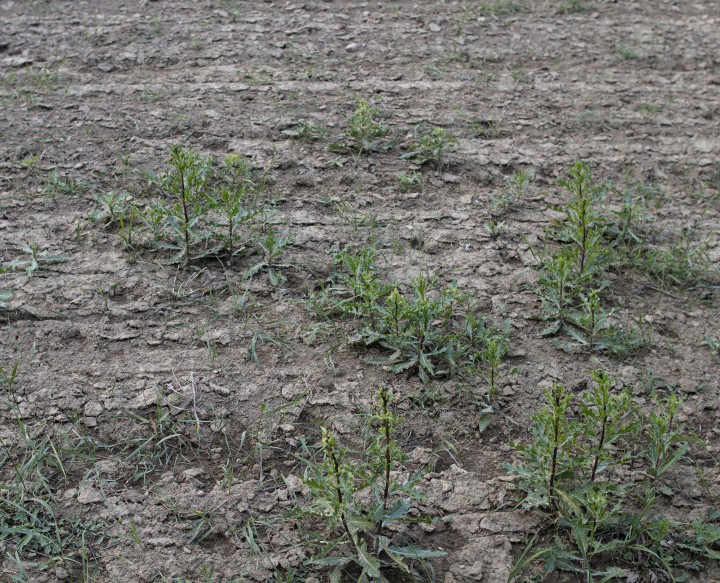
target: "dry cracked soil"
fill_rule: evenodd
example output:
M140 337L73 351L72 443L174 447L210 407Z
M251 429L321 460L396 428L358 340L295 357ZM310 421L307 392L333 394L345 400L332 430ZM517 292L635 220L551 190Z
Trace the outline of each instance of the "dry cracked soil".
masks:
M590 370L600 364L615 378L613 392L631 387L636 415L654 410L656 399L676 395L681 401L675 417L693 436L686 453L664 480L654 512L678 521L700 519L720 496L718 382L718 244L713 234L720 220L720 7L710 0L381 1L40 1L0 0L0 345L0 364L5 372L0 417L0 480L10 501L33 446L39 448L33 492L23 499L57 524L70 545L63 561L45 547L30 553L4 529L0 541L3 581L309 581L327 580L331 569L308 562L309 552L282 514L308 502L301 449L317 447L321 426L355 449L373 388L385 382L398 397L402 449L413 458L397 470L425 468L411 514L435 521L397 526L393 535L446 555L430 558L431 570L414 561L409 573L385 569L390 581L504 582L530 541L571 540L549 513L523 509L519 481L500 466L518 459L511 443L528 443L544 390L559 382L577 395L591 384ZM334 250L375 245L380 277L407 292L410 279L425 275L472 295L475 312L497 327L509 322L509 348L495 394L483 380L460 374L421 378L416 364L398 372L365 360L383 349L352 342L360 318L308 308L308 300L335 281ZM590 165L595 183L611 183L597 205L610 224L632 192L644 199L644 253L670 249L660 267L626 263L604 266L603 304L621 326L635 329L641 341L620 358L604 350L560 349L543 330L533 255L568 217L569 190L558 183L578 159ZM183 265L169 261L171 253L144 243L141 230L132 244L123 243L123 228L98 200L108 193L128 193L123 206L153 201L175 144L219 161L235 153L262 186L263 223L234 257L210 256ZM389 132L385 147L359 153L334 147L361 99L368 100ZM456 137L437 164L401 159L431 127ZM269 230L290 237L273 276L262 266L263 250L250 242ZM520 205L499 205L513 173L535 172ZM666 573L621 563L628 581L670 581ZM689 571L691 580L718 580L717 561L704 557ZM553 581L576 576L557 569L546 575L538 559L524 573ZM304 139L291 135L301 121L325 130ZM619 466L615 474L627 483L641 481L640 470ZM28 520L15 518L4 526L26 528ZM256 541L244 535L253 523Z

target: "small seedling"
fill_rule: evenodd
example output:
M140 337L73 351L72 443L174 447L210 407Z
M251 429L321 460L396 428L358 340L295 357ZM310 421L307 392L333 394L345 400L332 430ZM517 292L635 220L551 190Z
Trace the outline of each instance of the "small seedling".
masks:
M326 130L322 126L308 123L302 120L298 122L297 129L289 130L283 130L282 133L288 136L296 138L302 141L303 143L308 140L318 140L326 138Z
M358 156L364 152L377 151L378 147L384 150L394 147L395 141L386 142L379 144L374 143L377 139L390 134L390 129L375 119L382 113L365 100L360 99L356 110L352 116L346 117L349 126L341 135L341 142L330 144L330 150L349 150Z
M13 270L17 267L25 268L26 273L30 275L35 271L39 269L50 269L51 264L60 263L65 261L70 257L62 254L49 254L48 251L40 251L38 242L31 244L24 244L22 250L30 256L28 259L20 259L9 262L4 262L3 267Z
M506 223L504 222L495 223L494 221L488 221L483 225L483 229L490 235L493 240L497 239L500 234L506 227Z
M56 169L46 177L43 192L55 199L56 196L61 195L59 196L73 197L77 195L80 191L82 184L71 177L62 178L58 171Z
M715 333L715 339L710 334L706 334L704 340L699 342L699 346L707 346L710 350L712 355L715 356L716 360L720 360L720 331L714 327L713 330Z
M258 237L256 243L264 253L265 256L263 261L249 268L243 275L243 279L247 279L253 276L261 270L267 267L269 282L275 287L281 285L286 279L280 271L273 270L282 267L289 267L289 264L276 264L273 260L282 255L286 248L296 236L293 234L286 237L278 237L272 228L264 238Z
M410 192L414 190L423 190L425 185L425 177L421 174L417 172L413 172L412 174L399 173L397 177L400 183L399 188L401 192Z
M415 137L417 141L411 145L412 151L400 156L400 159L411 159L417 164L421 165L427 162L435 162L438 171L442 170L445 161L444 156L447 149L453 144L458 145L458 140L457 136L451 134L443 128L438 127L434 127L423 133L419 138L419 125L415 129Z
M117 282L111 286L107 289L103 289L102 287L94 288L90 288L86 291L91 291L101 296L103 300L105 310L109 309L108 303L110 298L114 293L115 288L125 282L122 280Z
M40 171L40 164L42 160L44 154L38 155L36 154L27 156L21 160L20 165L31 174L38 174Z

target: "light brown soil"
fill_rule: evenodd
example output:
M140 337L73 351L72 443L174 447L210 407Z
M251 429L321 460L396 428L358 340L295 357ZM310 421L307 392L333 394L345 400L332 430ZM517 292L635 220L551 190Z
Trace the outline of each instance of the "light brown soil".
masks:
M255 428L263 402L272 410L309 391L282 420L311 437L314 422L327 422L351 441L354 403L367 405L371 387L384 380L405 397L422 390L417 374L395 375L363 362L364 352L347 346L333 353L334 372L325 364L336 338L327 325L310 345L303 340L314 325L325 325L299 302L329 271L329 250L378 240L391 261L387 279L402 281L427 271L472 292L494 324L501 324L505 307L513 327L511 364L520 368L497 397L492 425L478 434L479 412L457 398L456 381L441 378L434 384L452 398L405 407L409 451L432 454L425 512L455 519L416 533L426 548L443 547L450 555L434 562L438 579L462 581L462 565L485 558L483 582L505 581L511 563L541 520L505 505L508 483L498 464L511 459L508 441L529 436L529 414L538 409L543 386L554 380L579 391L589 381L590 355L562 353L538 333L547 325L521 316L536 309L526 241L537 242L568 195L556 182L575 159L590 162L596 179L623 185L627 176L660 185L668 193L652 228L673 236L682 228L695 227L700 241L719 225L718 191L712 181L720 162L720 12L716 3L663 0L586 2L587 11L562 13L555 1L529 2L530 11L482 14L459 2L218 2L162 1L0 2L0 261L22 259L24 243L70 258L27 276L22 268L0 275L0 289L14 292L0 329L0 366L9 371L18 358L23 362L16 387L21 413L31 429L76 427L104 443L128 438L131 423L121 410L152 418L157 384L170 382L184 394L189 436L198 415L204 437L172 467L154 467L145 480L132 481L133 467L115 450L103 454L103 498L91 480L78 492L84 468L56 483L59 513L106 520L126 535L132 522L142 544L117 540L104 549L98 581L204 580L200 569L215 565L215 581L271 579L269 566L223 532L284 508L282 488L266 490L282 474L301 471L279 452L265 464L262 484L258 467L238 465L233 489L219 487L223 464L242 455L227 444ZM131 259L115 232L85 218L97 210L94 192L131 188L142 197L142 178L128 169L164 170L173 144L189 145L206 155L245 154L256 168L268 168L282 229L297 236L285 258L287 283L275 290L262 275L251 282L254 316L232 313L227 281L242 291L242 273L258 256L239 258L226 270L216 261L183 271L148 252ZM642 381L651 372L686 399L679 414L715 454L720 451L717 361L700 341L720 326L717 289L661 287L642 274L616 274L613 301L625 323L640 318L652 335L650 343L624 361L601 355L602 364L625 385L635 385L635 402L641 409L651 403ZM357 97L371 100L399 142L396 149L353 158L331 153L327 140L300 142L281 133L301 119L326 126L331 137L344 129ZM409 162L399 159L417 123L464 133L442 173L423 167L426 184L420 195L399 193L397 173L410 171ZM706 462L707 491L689 462L678 474L664 512L677 517L700 516L720 493L720 475ZM527 207L498 217L489 204L513 171L534 168L536 185ZM186 540L195 509L219 508L219 532L196 546ZM43 182L52 171L84 183L77 196L46 196ZM274 541L272 558L282 567L301 564L302 551ZM484 122L500 121L498 136L476 137L460 110ZM289 349L257 343L258 364L250 355L256 331L287 341ZM8 409L0 408L2 440L10 441L18 428ZM490 218L508 225L494 241L482 228ZM43 156L37 174L22 167L20 161L33 154ZM44 82L40 72L56 58L65 58L57 73ZM364 215L360 225L339 214L338 203ZM62 570L35 574L37 582L62 581ZM137 435L148 435L151 423L136 421ZM714 242L707 254L717 267L720 251ZM710 458L707 451L692 446L694 459ZM106 303L99 292L115 286ZM292 437L277 430L280 443Z

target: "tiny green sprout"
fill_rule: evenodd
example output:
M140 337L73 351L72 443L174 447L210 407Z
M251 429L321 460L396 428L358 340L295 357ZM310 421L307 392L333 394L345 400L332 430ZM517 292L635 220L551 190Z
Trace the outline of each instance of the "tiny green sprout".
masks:
M300 140L304 143L308 140L318 140L326 138L326 130L322 126L308 123L302 120L299 120L296 129L288 130L283 130L282 133L288 136L296 138Z
M442 168L445 162L444 155L447 149L453 144L458 145L458 137L439 127L434 127L422 133L421 137L414 143L410 146L412 151L408 153L401 155L399 159L411 159L417 164L423 164L427 162L435 162L438 171L442 170ZM417 137L419 127L416 127L415 132Z
M421 174L417 172L413 172L412 174L399 173L397 177L400 183L399 188L401 192L410 192L419 188L421 192L425 186L425 177Z
M358 156L364 152L370 152L377 151L378 147L384 150L394 147L394 142L387 142L377 145L375 140L390 133L390 129L381 122L375 120L382 113L365 100L361 99L357 103L357 108L352 116L346 116L348 126L341 135L341 142L330 144L330 150L349 150Z
M484 223L483 227L486 232L490 235L493 240L498 238L501 233L506 227L506 223L503 221L496 223L491 220Z
M42 160L44 154L36 155L30 155L25 157L21 160L20 165L31 174L38 174L40 170L40 164Z

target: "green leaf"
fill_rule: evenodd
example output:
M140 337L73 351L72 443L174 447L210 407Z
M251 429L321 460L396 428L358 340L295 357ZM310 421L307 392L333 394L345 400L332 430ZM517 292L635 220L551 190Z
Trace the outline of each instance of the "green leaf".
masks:
M559 330L562 324L561 320L557 320L557 321L551 324L541 332L541 336L551 336L556 334Z
M401 499L395 501L391 507L390 507L385 515L383 522L383 527L392 520L396 520L404 516L408 511L412 503L411 499Z
M265 262L261 262L251 267L245 271L242 277L243 280L246 280L252 277L256 274L263 268L269 265Z
M316 559L311 559L309 563L313 564L327 566L343 566L351 562L352 559L345 557L326 557L322 558Z
M492 416L488 413L483 413L480 417L478 425L478 431L481 432L485 430L488 427L492 420Z
M388 550L398 555L419 559L445 556L448 554L443 551L429 551L413 545L409 545L404 547L387 547Z
M365 542L364 540L358 549L358 563L369 576L374 578L378 578L382 575L379 570L380 564L379 560L368 552L366 540Z

